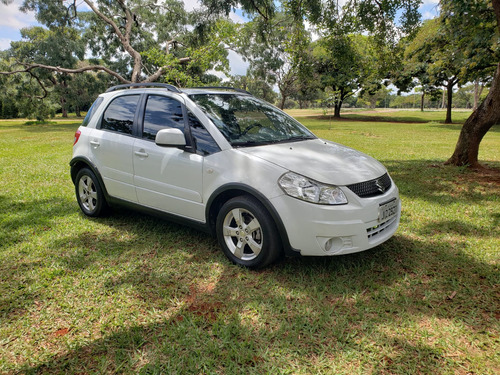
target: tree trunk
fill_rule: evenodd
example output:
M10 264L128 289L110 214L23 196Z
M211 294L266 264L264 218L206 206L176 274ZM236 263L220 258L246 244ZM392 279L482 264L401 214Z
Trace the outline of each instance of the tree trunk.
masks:
M61 107L62 115L63 118L67 118L68 116L66 99L65 99L64 95L61 95L60 99L60 103Z
M334 118L339 118L341 117L340 114L342 103L341 99L340 101L335 102L334 107Z
M443 94L441 106L441 109L445 108L446 88L443 87Z
M473 111L477 110L478 106L479 98L480 95L479 90L479 81L477 78L474 83L474 98Z
M460 166L469 166L473 168L479 168L478 157L479 145L487 131L494 125L500 123L500 63L499 63L494 77L490 91L485 99L466 121L463 126L453 155L445 164Z
M75 113L76 117L81 117L81 113L80 108L78 105L75 107Z
M283 95L282 94L279 106L279 109L283 110L284 108L284 107L287 97Z
M482 139L489 129L494 125L500 123L500 62L497 67L489 93L485 99L466 121L463 126L453 154L449 160L445 164L460 166L469 166L473 168L479 168L478 156L479 146ZM497 25L500 30L500 0L493 0L492 4L497 21Z
M455 83L455 79L450 80L452 81L448 81L447 88L446 87L447 93L447 110L446 115L445 124L451 124L452 122L452 116L451 118L452 110L452 101L453 87Z
M424 110L424 103L425 95L425 91L422 91L421 100L421 102L420 109L422 113Z

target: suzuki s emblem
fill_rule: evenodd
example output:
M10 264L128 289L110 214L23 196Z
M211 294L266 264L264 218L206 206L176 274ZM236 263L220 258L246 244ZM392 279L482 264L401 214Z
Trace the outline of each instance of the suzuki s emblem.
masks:
M385 186L384 186L382 181L381 179L377 179L375 182L375 185L381 193L384 193L386 190Z

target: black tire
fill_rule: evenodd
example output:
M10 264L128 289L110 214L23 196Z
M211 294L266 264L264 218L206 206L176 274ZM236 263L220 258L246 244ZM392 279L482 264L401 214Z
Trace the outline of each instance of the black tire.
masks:
M84 214L91 217L95 217L102 216L108 212L108 206L103 191L95 174L89 168L83 168L76 174L75 185L75 191L77 200L80 207Z
M282 254L282 245L280 237L273 219L265 208L259 201L252 197L248 196L238 196L227 201L221 208L217 216L216 227L217 239L225 254L233 263L249 268L262 268L276 261Z

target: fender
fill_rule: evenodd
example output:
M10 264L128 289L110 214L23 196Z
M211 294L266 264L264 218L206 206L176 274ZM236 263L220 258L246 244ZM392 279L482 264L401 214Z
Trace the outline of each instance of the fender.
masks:
M297 250L291 247L286 230L281 218L275 208L271 203L261 192L250 186L240 183L230 183L220 187L215 190L207 201L206 210L206 221L214 233L215 231L215 221L218 212L223 203L236 196L245 194L253 196L255 198L264 206L271 216L276 225L283 244L283 250L287 256L296 256L300 255L300 250Z
M87 158L83 156L77 156L72 159L69 164L71 168L70 172L71 174L71 178L74 185L76 183L75 179L78 172L84 166L89 168L95 174L102 189L105 197L108 202L111 199L104 184L102 177L97 167Z

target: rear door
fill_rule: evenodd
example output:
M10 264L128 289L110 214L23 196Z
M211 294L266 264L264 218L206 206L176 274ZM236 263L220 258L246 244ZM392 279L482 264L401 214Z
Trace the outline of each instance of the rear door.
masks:
M205 221L204 206L202 200L203 176L202 178L204 156L174 147L161 147L155 144L155 136L160 129L169 128L176 128L186 132L186 110L183 103L175 98L166 95L156 94L151 94L146 97L143 110L139 124L142 134L135 141L133 149L134 182L136 187L137 197L140 204L170 213L199 221ZM191 144L189 135L186 143Z
M108 193L112 196L132 202L137 202L137 197L134 185L133 176L133 151L135 127L137 120L137 115L141 94L119 96L113 99L104 111L103 115L97 127L91 134L89 138L91 158L96 165L103 179L104 184Z

